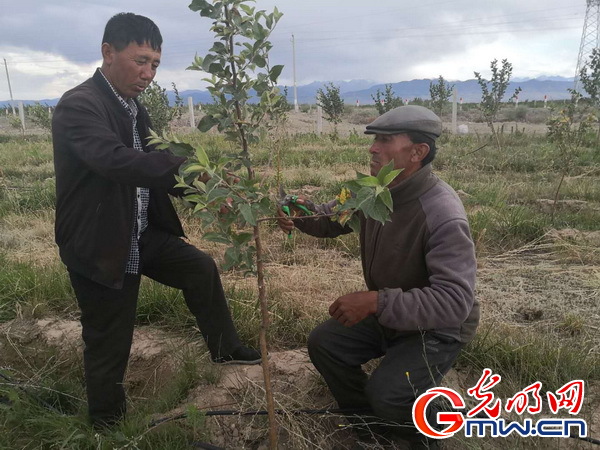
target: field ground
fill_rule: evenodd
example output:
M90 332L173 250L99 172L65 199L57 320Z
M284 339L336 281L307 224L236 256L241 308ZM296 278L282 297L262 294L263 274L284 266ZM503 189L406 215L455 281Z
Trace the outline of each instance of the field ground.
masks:
M126 383L130 399L130 419L116 434L96 435L86 427L77 307L53 240L54 187L51 142L40 129L22 138L0 118L0 374L12 381L0 380L0 448L190 448L190 442L209 442L227 448L266 448L266 417L206 417L197 410L263 409L264 405L260 367L220 368L207 363L207 355L178 293L145 280L138 308L138 324ZM560 193L560 202L552 206L561 168L556 149L546 140L544 124L505 124L502 151L491 145L480 149L489 139L485 125L468 121L470 135L443 137L433 169L459 192L469 216L478 256L477 295L482 307L482 322L477 339L466 348L446 383L465 394L487 366L504 377L495 393L505 399L539 379L549 391L575 379L587 380L582 417L588 421L588 435L600 440L600 149L593 140L578 152ZM356 234L321 241L295 232L291 241L271 223L262 227L267 255L267 283L272 319L270 340L277 406L290 413L279 416L283 448L350 448L354 440L339 417L294 416L293 409L334 407L332 399L307 359L304 347L308 331L327 316L327 307L338 295L364 288ZM314 135L314 117L309 114L290 114L280 146L283 182L290 193L302 193L318 201L329 200L356 170L366 172L370 139L361 135L368 112L361 117L349 116L339 128L340 138L331 141L326 121L323 136ZM236 322L244 340L256 345L259 325L255 279L232 271L221 275ZM511 438L498 439L452 438L442 448L594 448L591 444L560 438ZM221 261L224 247L201 240L201 225L179 206L189 240ZM178 132L187 140L202 144L212 156L231 146L215 134L201 135L182 128ZM273 146L265 145L252 151L259 171L266 181L274 178ZM183 413L188 417L146 428L148 421Z

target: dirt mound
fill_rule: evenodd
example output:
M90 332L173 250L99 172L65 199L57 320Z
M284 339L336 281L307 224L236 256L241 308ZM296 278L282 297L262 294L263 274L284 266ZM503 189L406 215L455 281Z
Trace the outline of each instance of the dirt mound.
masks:
M225 448L267 448L268 427L262 365L213 365L206 357L206 367L201 367L203 379L178 406L167 413L152 417L156 429L175 419L200 420L207 430L205 437L206 442ZM305 348L285 351L274 351L269 356L272 383L279 427L280 444L286 448L350 448L354 440L353 434L344 425L346 421L338 414L306 414L305 410L324 410L336 407L326 386L310 361ZM195 343L152 327L142 327L135 330L126 382L129 392L135 391L137 395L151 395L180 371L187 351L202 355L206 348L197 339ZM13 345L43 345L79 351L82 347L80 322L56 319L26 320L18 319L0 325L0 336ZM461 392L466 388L462 375L452 371L446 378L445 384ZM245 415L238 412L253 413ZM201 414L208 412L209 417Z

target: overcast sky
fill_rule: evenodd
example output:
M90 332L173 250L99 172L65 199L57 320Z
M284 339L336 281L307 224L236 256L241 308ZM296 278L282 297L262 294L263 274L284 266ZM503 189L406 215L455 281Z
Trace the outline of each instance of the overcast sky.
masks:
M270 11L275 5L284 14L272 37L271 64L285 64L279 84L293 85L291 35L295 34L297 85L314 81L364 79L385 83L443 76L448 80L472 79L474 70L488 77L490 60L507 58L514 66L513 77L532 78L542 75L574 76L586 8L585 0L258 0L255 6ZM201 72L185 71L195 54L205 55L213 40L209 30L211 21L188 9L189 0L2 0L0 20L0 57L7 60L14 99L34 100L58 97L67 90L88 78L100 64L100 43L106 21L115 13L126 11L148 16L156 22L163 34L162 63L155 80L168 89L173 81L180 90L204 88ZM10 96L4 67L0 67L0 100L8 100Z

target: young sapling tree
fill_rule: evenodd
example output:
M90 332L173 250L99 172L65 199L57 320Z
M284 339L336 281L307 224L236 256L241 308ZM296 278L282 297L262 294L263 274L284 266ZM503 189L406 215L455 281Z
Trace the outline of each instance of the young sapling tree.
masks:
M492 135L496 142L498 149L501 149L500 137L494 125L498 113L507 89L509 85L513 67L506 58L502 60L500 69L498 66L498 60L494 59L491 63L491 77L489 81L483 78L479 72L473 72L482 91L482 99L479 107L487 124L491 128ZM519 86L508 100L510 101L516 98L521 89Z
M586 141L588 135L591 130L596 119L592 114L588 114L577 120L576 114L578 106L578 101L582 95L571 89L572 98L568 104L549 119L547 123L548 129L548 138L558 147L561 169L561 175L554 195L554 199L551 216L552 223L554 221L556 208L558 201L560 190L566 177L569 175L578 152Z
M397 107L402 106L402 99L395 96L393 89L392 84L386 84L384 92L381 92L378 88L375 95L371 95L379 114L381 115L388 111Z
M326 120L333 124L334 128L333 135L333 139L337 138L337 126L342 120L342 116L344 112L344 102L340 95L340 88L332 83L331 82L324 85L325 90L319 88L317 91L317 103L323 110L326 116Z
M598 124L597 141L600 145L600 48L594 48L588 62L581 70L579 76L581 82L584 89L590 97L593 105L596 111Z
M216 39L205 57L196 56L189 69L205 72L214 103L204 108L206 114L200 121L198 127L203 132L215 127L238 146L240 152L210 160L202 147L194 147L176 138L151 132L150 144L188 158L181 168L176 187L183 189L186 205L193 209L192 214L200 220L205 231L203 238L228 245L224 257L224 269L235 268L249 274L256 274L262 322L259 335L269 424L269 447L276 449L278 437L273 394L270 379L267 338L269 319L264 269L265 257L263 252L260 228L261 222L276 220L277 193L272 194L268 182L256 176L252 165L251 146L259 144L260 127L270 127L274 120L280 120L288 104L275 85L284 66L269 64L269 50L273 47L268 39L282 15L275 7L271 13L248 6L249 0L193 0L189 8L213 20L211 29ZM377 177L361 175L350 187L356 190L356 195L346 202L340 202L335 215L342 221L356 228L358 220L354 213L360 211L367 216L385 222L392 208L391 197L387 186L399 173L390 162ZM256 102L249 102L254 94Z
M440 118L442 117L443 110L452 95L453 90L454 86L446 82L442 75L440 75L436 82L431 81L429 87L432 109L437 113Z

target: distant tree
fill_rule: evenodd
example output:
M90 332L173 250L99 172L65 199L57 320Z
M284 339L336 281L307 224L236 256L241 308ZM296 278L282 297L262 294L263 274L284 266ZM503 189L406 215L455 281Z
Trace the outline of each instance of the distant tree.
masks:
M139 97L139 101L144 105L147 110L151 120L153 130L157 133L160 134L168 128L170 123L173 119L181 117L183 110L183 100L180 96L175 84L172 85L175 95L175 106L171 108L165 87L164 89L154 80L144 91Z
M588 134L593 129L593 124L596 119L592 114L577 115L578 101L582 95L573 90L569 90L572 96L571 100L567 105L552 116L547 122L549 139L555 145L558 150L558 160L560 164L561 174L555 193L552 211L552 222L554 222L554 216L559 196L560 190L566 177L570 174L574 162L578 155L579 150L585 145Z
M482 99L479 107L487 124L490 128L493 136L496 140L498 148L501 148L500 139L494 125L496 117L509 84L512 71L512 64L506 59L502 60L502 66L498 69L498 62L495 58L491 63L491 69L492 75L489 81L484 79L479 72L473 72L482 91ZM508 101L515 99L522 88L518 87Z
M326 116L326 120L334 125L334 130L333 135L337 137L337 125L341 122L344 111L344 102L340 95L340 88L332 83L329 83L324 86L325 90L319 88L317 92L317 104L321 106Z
M374 101L379 114L383 114L388 111L397 107L402 106L403 103L401 98L396 97L391 84L386 84L384 93L377 89L376 94L371 96Z
M41 105L38 101L35 104L28 107L27 110L27 116L34 124L47 131L51 131L51 114L48 105Z
M11 116L9 119L9 123L11 127L20 131L22 135L23 137L25 132L24 126L19 116Z
M600 142L600 48L594 48L588 62L582 68L579 75L580 80L584 89L590 97L596 110L598 123L598 131L597 138Z
M441 118L443 111L444 107L448 102L450 97L451 97L454 86L446 82L442 75L440 75L436 83L431 80L429 87L432 108Z

